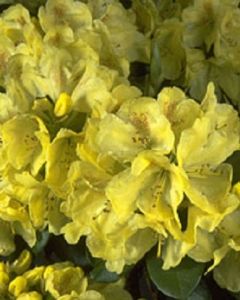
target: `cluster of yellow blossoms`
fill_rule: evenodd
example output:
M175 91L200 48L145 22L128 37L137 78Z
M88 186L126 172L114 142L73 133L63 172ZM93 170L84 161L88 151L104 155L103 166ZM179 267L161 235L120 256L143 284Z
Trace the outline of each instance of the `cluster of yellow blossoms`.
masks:
M15 250L13 239L15 234L21 235L31 247L36 243L36 231L46 229L55 234L61 234L64 226L71 221L63 211L62 206L66 199L67 189L63 196L57 189L65 183L71 163L79 159L76 148L84 138L83 127L87 119L93 115L99 116L108 111L116 110L129 94L139 95L140 91L134 87L130 87L127 79L131 61L149 62L150 52L150 40L137 30L134 11L127 10L117 1L90 1L86 4L81 2L70 0L50 1L39 9L38 18L31 17L26 9L20 5L12 6L3 12L0 19L0 84L2 93L0 93L1 152L0 157L1 181L0 228L0 255L7 255Z
M214 261L215 276L220 283L224 265L240 259L239 208L240 193L238 184L232 185L232 166L224 161L239 149L240 125L238 114L230 105L217 103L213 84L209 84L205 97L200 105L178 88L164 88L156 99L143 96L139 89L129 84L127 79L130 61L149 61L150 40L136 29L134 11L125 9L118 1L89 0L87 4L71 0L49 0L45 7L41 7L37 19L31 18L26 10L20 5L11 7L3 13L0 19L0 82L5 91L0 94L0 134L1 138L0 159L1 186L0 197L0 255L7 256L15 250L14 235L21 235L31 248L36 242L36 232L46 230L57 235L63 234L68 243L75 244L83 236L92 255L104 259L108 270L121 273L125 265L133 264L140 260L154 245L158 244L158 255L162 257L164 270L177 266L186 254L198 262ZM29 271L44 274L46 288L56 299L90 299L85 297L85 283L82 271L66 264ZM63 296L55 286L54 280L61 282L70 275L79 279L83 284L79 296ZM25 273L11 282L7 289L20 298L25 289L19 288L18 280L28 286ZM233 277L231 290L240 290Z
M0 263L0 292L1 300L9 300L13 299L20 300L39 300L46 299L42 296L46 296L48 300L110 300L114 299L119 300L125 299L130 300L132 299L129 293L123 289L123 280L108 285L89 282L83 271L80 267L74 267L72 263L68 262L60 263L56 263L52 265L44 266L40 266L30 269L31 263L31 254L25 249L16 260L11 263Z

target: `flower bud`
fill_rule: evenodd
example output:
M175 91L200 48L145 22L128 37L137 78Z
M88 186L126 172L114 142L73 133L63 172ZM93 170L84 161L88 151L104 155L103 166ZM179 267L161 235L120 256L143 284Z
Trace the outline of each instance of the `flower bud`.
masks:
M27 280L22 276L17 276L14 280L13 279L9 285L9 286L8 290L13 296L18 297L21 293L26 292L27 288Z

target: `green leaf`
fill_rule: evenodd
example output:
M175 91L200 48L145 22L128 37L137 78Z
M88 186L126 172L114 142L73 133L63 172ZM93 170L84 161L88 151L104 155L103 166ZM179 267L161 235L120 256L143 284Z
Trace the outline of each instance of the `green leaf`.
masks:
M232 249L227 254L222 260L221 263L214 268L213 275L214 279L221 288L229 290L229 291L237 293L240 292L240 284L239 280L240 272L240 256L239 251L236 251Z
M211 294L205 282L203 281L201 281L199 285L197 287L193 292L186 300L210 300L212 299Z
M181 263L176 267L166 271L162 270L162 260L153 256L151 253L147 258L147 269L150 277L158 289L166 295L178 299L183 299L189 297L195 288L198 284L201 278L205 265L200 263L197 263L191 259L187 257L183 259Z
M90 278L97 282L108 283L112 282L116 282L119 278L118 274L114 272L110 272L106 269L104 261L100 261L94 268L90 273Z

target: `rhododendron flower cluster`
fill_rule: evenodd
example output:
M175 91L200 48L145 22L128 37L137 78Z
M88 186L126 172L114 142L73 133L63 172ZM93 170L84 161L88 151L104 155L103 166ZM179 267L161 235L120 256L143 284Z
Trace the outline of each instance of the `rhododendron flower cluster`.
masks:
M240 120L237 112L231 105L217 101L214 84L210 82L201 101L197 102L181 89L177 87L164 87L155 98L142 94L141 90L129 82L130 63L136 61L150 63L150 36L154 26L150 22L148 32L140 32L136 24L137 17L134 9L125 9L119 1L99 1L48 0L45 6L39 7L38 18L32 17L22 5L12 6L3 12L0 18L0 110L0 172L1 176L0 207L0 256L7 256L15 251L15 235L20 235L31 248L37 243L37 233L46 230L55 235L63 235L68 244L77 244L82 236L92 256L104 260L109 271L121 274L126 265L137 264L153 246L157 244L156 256L162 257L164 270L178 266L184 257L188 256L197 262L212 262L208 270L214 269L214 276L221 285L233 291L240 291L240 283L235 280L223 280L226 265L233 265L232 277L239 266L240 256L239 223L240 183L232 183L233 166L226 161L240 146ZM69 262L29 269L30 263L22 269L22 264L18 261L11 265L2 263L0 270L0 289L20 299L42 299L41 289L50 293L54 299L111 299L105 295L120 289L125 300L129 296L118 284L99 290L88 286L83 270ZM180 73L181 65L174 61L175 71L167 61L162 66L163 74ZM158 34L163 39L166 27L170 31L178 20L165 21ZM215 31L211 34L193 44L206 43L209 48L215 35ZM190 19L188 15L194 14L195 6L184 11L184 22ZM193 45L190 32L184 41ZM28 260L29 252L23 252L21 259ZM14 279L8 274L13 270L18 276ZM64 291L66 279L69 284ZM178 38L171 42L180 42ZM186 54L179 52L180 57Z

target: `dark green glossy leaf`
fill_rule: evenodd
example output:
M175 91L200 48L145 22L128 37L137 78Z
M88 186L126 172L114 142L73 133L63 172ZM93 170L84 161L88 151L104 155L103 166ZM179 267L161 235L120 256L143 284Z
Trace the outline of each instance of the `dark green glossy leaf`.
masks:
M212 299L211 294L207 286L204 281L201 281L199 285L197 287L193 292L186 300L210 300Z
M151 279L154 283L158 289L166 295L178 299L184 299L190 296L193 291L198 284L201 278L202 274L204 270L205 264L197 263L191 259L187 257L183 259L181 263L176 267L166 271L162 270L162 260L154 256L153 252L148 255L147 260L147 267L149 275Z
M91 279L92 279L97 282L108 283L117 281L119 278L118 274L114 272L110 272L106 269L104 261L100 261L93 269L89 274Z

